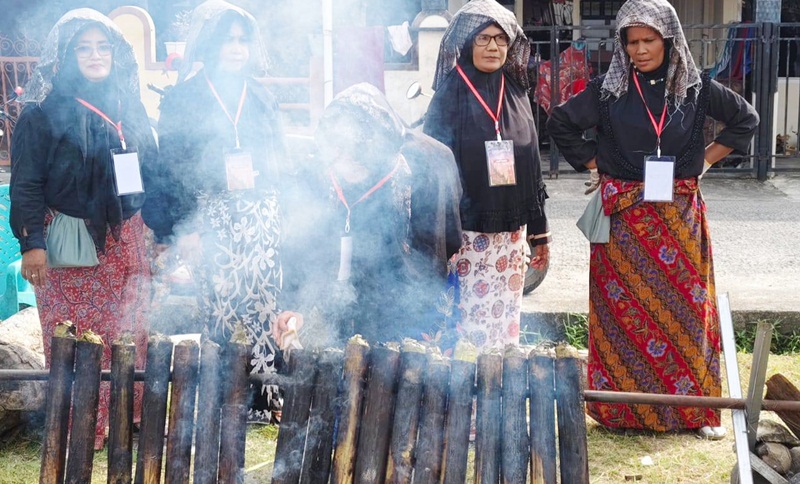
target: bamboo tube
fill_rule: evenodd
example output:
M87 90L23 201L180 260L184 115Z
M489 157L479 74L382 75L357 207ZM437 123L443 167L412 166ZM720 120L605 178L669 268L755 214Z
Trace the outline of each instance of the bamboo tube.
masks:
M382 483L385 479L396 392L397 373L399 366L400 354L398 349L394 347L385 346L374 348L370 355L370 369L364 399L363 421L370 425L361 425L359 430L358 445L354 482L364 484Z
M478 357L477 372L477 428L475 452L475 484L496 484L500 479L501 423L502 418L501 395L501 384L503 359L498 350L490 350L490 352L482 354Z
M417 453L414 465L414 484L439 484L441 477L443 464L444 434L444 426L447 403L447 395L450 370L438 354L429 355L430 359L429 365L425 374L422 404L422 416L417 447Z
M335 349L327 349L320 355L309 424L309 434L307 439L301 481L305 483L328 482L331 469L335 417L336 419L335 404L336 395L342 375L343 351Z
M583 484L589 482L587 439L581 365L581 361L573 347L561 346L556 349L555 371L558 377L555 381L556 385L556 400L560 459L561 481L565 483Z
M172 378L166 451L166 483L188 483L190 475L192 442L194 427L194 412L198 380L199 358L199 345L194 340L186 340L176 345L174 349Z
M475 355L463 354L459 352L458 347L454 358L463 358L451 360L448 406L444 437L443 484L462 484L466 482L469 444L469 438L473 401L473 390L476 370Z
M197 418L195 444L194 473L193 480L194 484L215 484L218 474L218 470L220 446L220 409L221 405L220 348L218 344L209 339L202 343L200 355L200 363L198 393L200 400L197 407Z
M164 335L156 334L150 336L148 343L143 401L142 419L140 428L135 479L135 484L156 484L160 482L164 442L164 430L166 421L167 401L173 345L172 341Z
M413 467L413 460L420 415L420 405L423 387L423 373L427 363L424 347L419 342L409 340L404 342L400 358L400 380L398 388L396 407L390 445L390 452L387 473L387 483L404 483L411 482Z
M244 466L247 413L249 405L249 383L247 366L250 358L250 353L247 343L247 339L241 326L235 330L231 340L226 344L224 358L224 374L225 383L221 413L219 468L219 482L236 482L237 476L243 475Z
M134 385L135 357L136 349L129 334L125 335L112 344L109 429L108 454L108 484L129 484L132 479L132 453Z
M527 414L528 372L526 355L517 345L508 345L506 349L503 362L502 379L502 452L501 463L503 483L527 483L527 472L530 447L527 424Z
M75 363L75 379L73 389L73 402L72 423L70 433L65 484L82 484L91 482L100 387L100 376L104 346L102 338L88 330L81 335L76 344Z
M531 484L544 484L555 483L557 478L556 454L555 410L554 351L542 349L534 349L529 355L530 420L531 458Z
M357 335L348 341L345 351L345 357L343 373L343 385L341 397L342 402L339 414L339 423L336 437L331 484L348 484L353 482L355 469L356 448L362 404L364 393L364 382L367 375L369 346L365 340Z
M244 479L244 447L246 435L246 424L248 409L247 405L229 404L223 404L221 410L221 428L220 437L222 450L219 465L218 484L241 484ZM232 449L232 452L225 452L224 449Z
M272 480L276 484L293 484L299 482L302 468L303 456L308 428L308 423L316 372L316 358L313 352L296 348L292 352L289 364L290 384L285 387L284 400L284 406L276 448Z
M71 396L74 374L74 364L76 343L73 324L68 321L56 326L54 335L51 339L51 351L49 379L47 393L48 397L45 402L45 419L40 472L40 484L62 484L64 477L66 459L67 441Z

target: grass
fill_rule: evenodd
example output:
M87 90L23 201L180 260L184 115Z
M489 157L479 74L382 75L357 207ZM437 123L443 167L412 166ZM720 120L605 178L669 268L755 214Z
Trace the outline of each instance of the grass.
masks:
M626 482L626 478L642 484L671 483L728 483L731 470L735 462L733 447L731 411L722 411L722 423L728 430L728 438L714 442L697 439L693 433L673 434L646 433L631 435L624 435L606 430L587 417L589 464L592 484L606 484ZM32 440L18 439L14 442L0 445L0 484L28 484L38 482L40 444ZM278 429L272 426L252 426L248 427L245 468L248 472L245 482L269 482L271 474ZM791 355L770 355L767 376L780 373L796 384L800 384L800 367L797 354ZM98 452L95 457L93 483L104 483L107 458L106 452ZM738 361L745 394L750 372L751 355L739 352ZM770 412L763 412L761 417L779 421L778 417ZM643 457L651 457L653 465L642 465ZM727 384L723 374L723 395L727 395ZM475 460L471 452L471 463Z

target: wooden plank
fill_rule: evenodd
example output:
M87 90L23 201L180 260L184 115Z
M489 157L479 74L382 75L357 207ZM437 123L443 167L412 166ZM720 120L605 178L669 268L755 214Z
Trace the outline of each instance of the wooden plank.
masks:
M334 432L334 424L336 417L336 396L342 376L343 352L337 349L327 349L319 356L319 366L313 395L311 413L309 419L309 434L307 438L301 481L305 483L328 482L331 469Z
M422 406L422 412L414 465L414 484L439 484L442 473L442 461L444 445L444 426L447 402L447 394L450 375L450 368L438 357L432 356L425 373Z
M342 405L339 414L339 422L335 446L333 468L331 479L331 484L348 484L353 482L355 470L356 450L364 391L364 385L368 368L369 345L361 337L355 337L350 339L346 347L341 399Z
M502 387L501 389L503 358L498 351L479 355L477 363L477 419L476 423L477 431L475 442L475 484L494 484L500 481L501 433L502 410L501 401Z
M202 404L198 405L195 444L195 450L193 484L215 484L218 474L220 443L220 433L221 389L222 384L220 375L221 361L221 349L219 345L208 338L201 346L198 392L202 399Z
M414 458L418 434L423 387L423 373L427 365L427 357L423 346L416 344L403 347L401 353L400 374L390 448L389 460L387 466L387 483L410 483L414 467Z
M475 384L476 366L475 362L458 359L453 359L451 363L447 416L445 427L445 434L442 484L462 484L466 482L467 472L470 426L472 416L473 400L473 389Z
M554 354L551 350L533 350L529 356L530 420L531 456L530 464L531 468L531 484L547 484L557 482L557 467L555 403Z
M561 347L556 349L555 374L559 376L555 381L561 482L573 484L589 484L587 437L583 391L582 363L573 347Z
M502 401L503 405L502 420L503 429L502 438L502 455L501 459L502 483L527 483L527 473L530 454L527 414L528 377L527 356L519 347L507 347L503 361L502 384Z
M74 362L76 339L72 336L53 336L51 342L50 377L48 382L47 393L48 397L45 402L45 419L40 472L40 484L59 484L63 483L66 461L67 441L72 389L74 376Z
M96 341L92 341L81 339L76 343L75 364L75 379L73 389L72 425L70 431L68 455L65 483L72 484L83 484L91 482L92 476L95 438L99 398L101 362L104 346L102 340L95 335Z
M194 339L181 342L174 347L173 366L166 452L166 483L188 483L190 478L192 444L194 431L195 405L197 391L199 363L199 345Z
M112 346L111 376L109 414L108 466L107 483L112 484L129 484L132 480L132 454L134 386L135 356L136 349L133 343L117 341Z

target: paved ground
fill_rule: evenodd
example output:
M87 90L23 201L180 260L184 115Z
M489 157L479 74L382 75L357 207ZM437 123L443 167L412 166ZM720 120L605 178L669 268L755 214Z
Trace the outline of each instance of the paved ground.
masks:
M785 321L800 324L800 208L800 176L783 174L764 182L721 175L712 175L703 180L701 189L707 204L709 217L718 293L728 292L735 318L739 321L757 319L761 317L779 317ZM553 234L550 269L544 281L534 292L523 299L523 311L527 320L552 319L553 314L588 312L588 262L589 244L575 225L589 198L583 194L585 176L576 174L561 175L558 179L548 180L548 214Z

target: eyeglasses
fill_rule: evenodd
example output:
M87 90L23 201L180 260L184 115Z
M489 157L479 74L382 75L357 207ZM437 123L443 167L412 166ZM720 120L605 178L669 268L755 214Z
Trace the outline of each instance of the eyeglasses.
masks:
M88 45L83 45L75 47L74 51L75 51L77 57L82 59L86 59L91 57L95 51L101 57L108 57L112 55L113 49L113 45L108 43L103 43L105 44L100 44L95 47Z
M474 43L477 46L488 46L491 40L494 39L497 46L506 46L509 44L510 40L509 36L505 34L498 34L493 36L485 34L480 34L475 36Z

